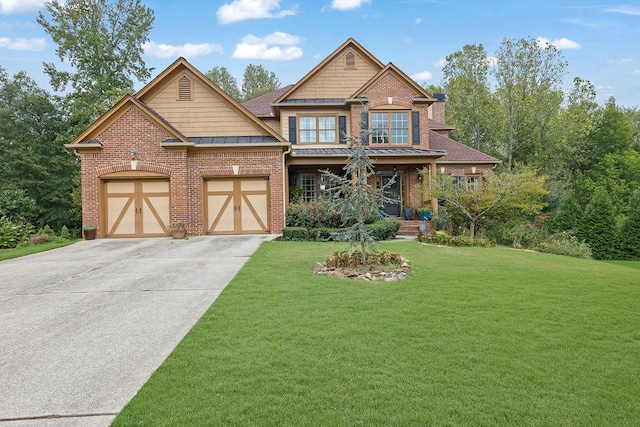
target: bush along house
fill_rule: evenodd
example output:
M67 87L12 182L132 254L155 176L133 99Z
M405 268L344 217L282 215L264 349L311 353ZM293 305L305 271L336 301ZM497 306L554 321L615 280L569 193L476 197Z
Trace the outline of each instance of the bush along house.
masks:
M81 157L83 226L97 226L98 237L137 237L168 236L171 222L184 222L191 235L218 234L280 233L284 226L290 191L296 191L304 201L316 200L324 187L319 170L329 169L340 174L348 153L345 135L360 135L362 123L369 130L363 140L376 166L375 186L383 186L395 173L398 177L389 194L395 201L383 207L388 216L401 216L402 208L430 205L437 210L437 200L430 199L428 192L419 193L414 187L423 180L431 180L439 173L447 173L462 178L472 185L481 185L481 176L489 172L500 161L448 138L451 127L445 124L444 96L430 94L394 65L382 63L353 39L349 39L296 83L242 104L238 103L182 58L178 59L136 94L124 98L67 146Z

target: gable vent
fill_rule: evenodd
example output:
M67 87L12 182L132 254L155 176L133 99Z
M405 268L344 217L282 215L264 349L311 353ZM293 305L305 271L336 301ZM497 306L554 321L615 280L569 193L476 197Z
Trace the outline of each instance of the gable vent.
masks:
M182 76L178 81L178 87L177 100L182 101L189 101L193 100L193 96L192 83L191 79L186 76Z
M350 70L356 69L355 64L355 55L353 52L349 52L345 54L345 69Z

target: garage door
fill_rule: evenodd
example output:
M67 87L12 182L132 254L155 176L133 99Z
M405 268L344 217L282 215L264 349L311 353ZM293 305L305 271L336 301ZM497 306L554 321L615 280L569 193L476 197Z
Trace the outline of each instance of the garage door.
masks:
M267 233L269 229L269 193L268 178L242 178L230 179L207 179L204 184L205 210L205 216L206 232L210 234L244 234Z
M169 180L106 180L104 184L105 195L106 237L143 237L164 236L168 235L168 226L170 217Z

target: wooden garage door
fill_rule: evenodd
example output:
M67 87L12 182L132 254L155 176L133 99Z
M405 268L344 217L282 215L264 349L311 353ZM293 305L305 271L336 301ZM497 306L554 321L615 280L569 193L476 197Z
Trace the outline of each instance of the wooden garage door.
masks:
M268 178L237 178L233 179L216 179L206 180L204 184L205 214L206 232L210 234L246 234L265 233L269 231L269 183Z
M165 236L169 233L167 227L170 217L169 186L169 180L113 180L104 182L105 198L105 209L106 237L142 237Z

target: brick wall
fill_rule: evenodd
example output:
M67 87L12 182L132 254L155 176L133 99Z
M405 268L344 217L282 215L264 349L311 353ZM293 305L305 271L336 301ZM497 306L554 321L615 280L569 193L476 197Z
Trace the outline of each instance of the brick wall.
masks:
M268 151L223 152L212 149L208 151L199 151L183 149L167 149L160 146L161 142L170 136L166 133L133 106L97 137L103 144L103 149L99 152L81 154L82 170L83 225L98 225L98 235L104 237L106 230L102 229L100 206L100 177L110 173L131 171L131 149L136 149L138 159L136 172L131 172L131 176L140 175L141 171L161 173L170 179L170 220L186 222L189 232L193 235L199 235L204 233L203 206L203 177L233 175L231 165L240 165L240 176L268 176L270 184L271 218L270 230L274 233L280 232L284 225L282 185L282 155L280 149Z

